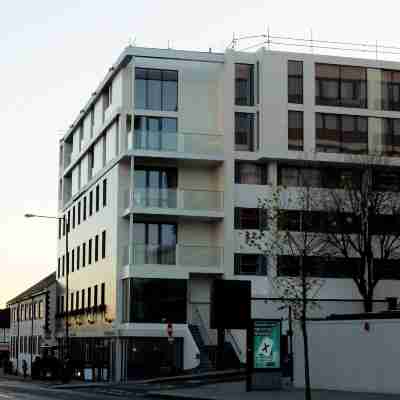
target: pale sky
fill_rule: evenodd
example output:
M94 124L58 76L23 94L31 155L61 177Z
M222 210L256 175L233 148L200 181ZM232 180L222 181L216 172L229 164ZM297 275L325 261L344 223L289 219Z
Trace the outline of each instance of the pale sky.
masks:
M25 212L52 215L57 215L58 139L67 129L111 65L131 39L136 39L136 45L166 48L169 40L172 47L178 49L195 49L207 51L209 47L221 51L228 45L234 31L237 36L265 33L268 25L272 34L308 37L312 28L314 39L341 41L366 42L400 46L398 19L400 8L397 1L391 0L377 4L359 0L314 1L204 0L200 1L180 0L107 0L63 0L15 0L11 2L1 0L0 23L0 117L1 134L0 179L2 189L0 193L0 306L54 270L56 266L56 221L23 218Z

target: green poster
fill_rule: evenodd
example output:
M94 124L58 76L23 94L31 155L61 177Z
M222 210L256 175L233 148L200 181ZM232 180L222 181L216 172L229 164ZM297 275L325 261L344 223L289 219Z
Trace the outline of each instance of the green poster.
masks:
M254 323L254 343L253 341L254 357L253 364L255 369L280 369L280 336L281 334L280 321L255 320Z

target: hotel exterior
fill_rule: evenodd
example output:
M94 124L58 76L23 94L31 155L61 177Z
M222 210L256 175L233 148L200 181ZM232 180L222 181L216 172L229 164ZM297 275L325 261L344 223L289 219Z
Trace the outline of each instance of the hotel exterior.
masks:
M352 174L354 157L383 152L387 160L385 168L377 171L378 190L400 191L400 63L331 56L270 51L263 48L253 53L230 50L220 53L127 47L109 71L60 142L59 217L65 217L69 224L59 221L58 235L57 300L57 335L60 344L65 346L65 322L67 305L69 324L69 350L76 366L87 379L124 380L152 372L159 367L192 370L205 363L204 351L216 344L216 332L210 329L210 288L214 279L242 279L252 281L252 297L274 296L268 278L285 272L278 260L265 257L246 245L244 231L259 228L262 223L256 199L268 197L273 186L280 185L294 193L306 177L312 187L322 191L336 186L341 178ZM361 299L350 275L335 261L314 269L313 275L326 280L320 296L326 299ZM394 269L388 271L375 290L375 298L398 297L400 273ZM229 331L227 337L238 359L245 362L245 334L240 331ZM362 303L333 301L324 306L321 313L362 311ZM281 316L272 302L253 301L253 318ZM173 342L168 341L167 322L173 323ZM68 255L65 242L68 229Z

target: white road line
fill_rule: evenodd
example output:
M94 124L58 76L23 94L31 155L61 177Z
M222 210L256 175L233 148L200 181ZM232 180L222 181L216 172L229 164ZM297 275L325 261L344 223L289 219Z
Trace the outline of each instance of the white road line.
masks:
M5 394L1 394L0 392L0 398L11 399L15 399L15 396L10 396Z

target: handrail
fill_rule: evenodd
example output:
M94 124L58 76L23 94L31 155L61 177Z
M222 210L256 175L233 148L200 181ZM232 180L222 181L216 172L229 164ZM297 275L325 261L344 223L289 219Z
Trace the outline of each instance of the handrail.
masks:
M233 335L230 329L228 329L226 330L232 341L234 345L235 349L239 355L242 355L242 352L239 345L238 344L236 339Z
M194 309L198 316L199 322L199 327L202 332L201 331L202 336L207 338L207 342L206 345L211 345L212 343L211 338L209 334L208 330L205 326L205 324L200 312L197 306L195 305L194 304Z

